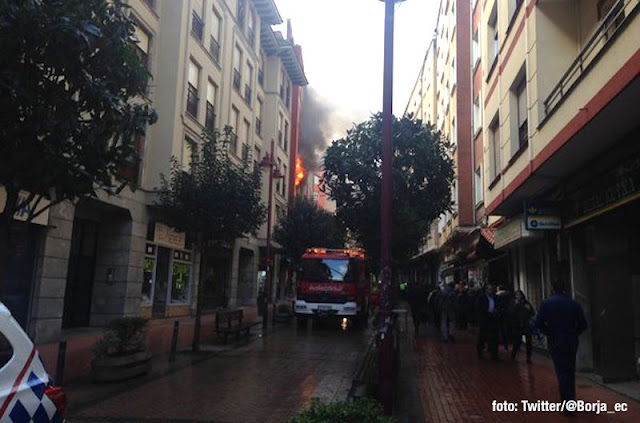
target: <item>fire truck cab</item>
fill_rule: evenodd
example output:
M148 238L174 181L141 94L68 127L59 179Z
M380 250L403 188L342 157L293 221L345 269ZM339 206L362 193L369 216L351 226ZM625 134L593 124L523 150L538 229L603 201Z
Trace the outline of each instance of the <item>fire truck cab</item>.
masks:
M366 258L363 250L355 249L338 249L310 248L303 254L297 280L297 290L294 309L299 323L303 323L309 318L321 318L335 316L353 318L366 322L368 315L368 300L370 281L371 276L366 264Z

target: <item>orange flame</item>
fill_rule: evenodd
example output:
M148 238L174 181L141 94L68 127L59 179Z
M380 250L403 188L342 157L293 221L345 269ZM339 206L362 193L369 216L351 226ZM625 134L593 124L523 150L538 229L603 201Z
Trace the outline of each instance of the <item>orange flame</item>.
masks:
M295 179L295 187L298 187L301 183L305 176L305 170L302 164L300 157L296 158Z

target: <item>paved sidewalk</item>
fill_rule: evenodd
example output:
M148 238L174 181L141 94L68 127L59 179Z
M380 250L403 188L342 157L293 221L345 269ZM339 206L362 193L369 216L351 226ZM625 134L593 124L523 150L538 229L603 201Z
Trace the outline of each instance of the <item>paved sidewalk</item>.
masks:
M525 364L524 347L514 363L510 360L509 353L500 348L501 362L495 362L488 359L478 359L475 349L475 338L468 332L458 331L456 343L445 343L439 340L433 328L423 329L421 335L413 340L413 351L417 369L418 385L426 422L567 422L571 421L588 422L640 422L640 403L603 387L582 376L576 379L577 398L586 402L597 402L606 403L608 411L612 411L616 402L628 403L628 411L614 414L577 412L569 418L553 412L523 412L522 399L534 402L538 400L559 402L559 395L553 364L549 358L534 353L533 364ZM517 403L518 412L493 412L492 405L493 400Z

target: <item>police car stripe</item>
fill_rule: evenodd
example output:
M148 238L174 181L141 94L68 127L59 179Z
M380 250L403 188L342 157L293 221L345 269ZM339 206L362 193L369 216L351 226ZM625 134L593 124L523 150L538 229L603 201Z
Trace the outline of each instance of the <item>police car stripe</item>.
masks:
M20 373L16 379L9 394L6 398L0 409L0 419L2 418L13 398L17 392L19 386L21 381L31 364L35 355L36 349L35 351L35 345L30 354L28 359Z

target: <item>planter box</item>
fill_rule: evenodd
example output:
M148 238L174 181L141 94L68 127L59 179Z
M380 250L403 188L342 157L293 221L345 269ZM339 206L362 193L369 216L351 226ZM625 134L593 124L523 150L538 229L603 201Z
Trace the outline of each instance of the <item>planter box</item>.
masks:
M94 382L106 382L119 381L146 374L151 370L151 355L146 352L139 352L130 355L114 357L107 357L97 358L92 361L91 377Z

